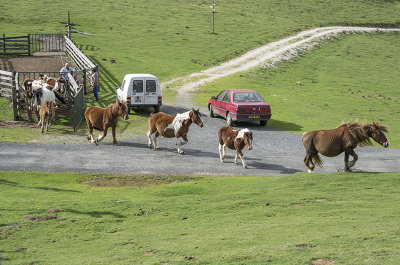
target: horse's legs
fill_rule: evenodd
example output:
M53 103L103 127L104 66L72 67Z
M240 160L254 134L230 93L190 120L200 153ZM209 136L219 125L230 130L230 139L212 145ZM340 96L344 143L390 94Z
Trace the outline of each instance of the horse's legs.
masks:
M42 122L41 127L41 132L44 133L44 126L45 126L44 122ZM38 123L38 125L39 125L39 124Z
M237 162L238 157L238 153L236 153L234 161L235 164L239 164Z
M154 149L158 149L157 142L157 137L160 135L158 131L156 131L153 135L152 141L153 139L153 145Z
M184 154L184 152L182 148L181 147L186 144L187 144L188 141L187 136L188 135L182 135L182 140L183 138L184 142L182 142L178 139L180 138L177 138L177 145L178 153L180 154Z
M113 126L112 129L113 143L113 145L119 145L119 143L116 139L116 126Z
M102 134L101 133L96 141L96 143L100 142L101 141L106 137L108 128L104 128L106 129L103 129Z
M308 173L312 173L315 167L315 166L312 161L312 159L309 153L307 153L304 159L305 166L308 172Z
M151 136L150 131L147 132L148 143L148 147L151 148L152 148L153 144Z
M224 163L223 148L224 145L219 144L219 153L221 162Z
M86 120L89 131L89 135L88 133L87 139L91 141L91 143L95 143L97 144L93 136L93 126L89 120L88 116L86 119Z
M243 167L246 168L247 168L247 164L245 162L242 151L240 149L236 149L237 152L236 157L238 154L242 162Z
M353 167L358 159L358 155L356 154L352 148L346 148L345 153L345 159L344 157L345 165L345 171L350 171L350 168ZM350 154L353 158L353 160L351 161L349 161L349 156Z

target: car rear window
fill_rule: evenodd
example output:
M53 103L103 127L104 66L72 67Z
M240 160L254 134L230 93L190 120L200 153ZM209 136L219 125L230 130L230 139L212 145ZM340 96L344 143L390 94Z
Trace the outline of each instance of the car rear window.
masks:
M257 93L251 92L240 92L238 93L234 93L233 100L233 102L262 102L264 101L261 96Z

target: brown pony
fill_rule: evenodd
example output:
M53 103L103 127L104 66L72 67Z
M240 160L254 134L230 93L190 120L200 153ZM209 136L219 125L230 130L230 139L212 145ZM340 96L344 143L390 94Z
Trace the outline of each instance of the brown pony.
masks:
M56 78L52 77L47 78L46 83L54 88L55 91L64 95L66 90L65 87L65 83L66 83L65 79L61 76Z
M88 126L89 132L87 139L96 144L97 145L107 134L108 128L112 127L113 144L115 145L119 144L116 138L116 128L118 123L119 117L123 117L126 121L129 118L128 113L128 109L125 103L119 100L117 103L111 104L106 108L97 107L97 106L88 107L85 112L85 118ZM102 131L102 135L99 135L98 139L94 140L93 133L93 128Z
M27 78L29 79L25 79L23 83L24 89L24 97L28 106L28 111L34 110L33 109L33 92L32 83L34 80L35 79Z
M51 125L51 121L55 114L55 110L53 101L49 100L47 100L47 101L43 103L41 107L39 112L40 116L41 124L41 132L44 133L44 129L46 126L46 131L47 133Z
M218 132L219 147L219 151L221 162L224 163L225 155L226 155L225 151L226 147L233 150L236 150L236 155L234 161L237 165L237 161L238 155L242 162L243 168L248 168L244 160L242 150L246 145L250 151L252 149L253 133L248 129L235 130L230 126L222 126Z
M353 151L358 146L373 146L370 137L385 148L389 146L389 142L384 133L384 132L388 132L388 128L375 122L371 124L361 124L357 122L350 122L346 123L343 123L337 128L329 130L317 130L310 132L303 133L302 141L306 151L306 155L304 161L307 171L312 173L317 163L321 168L323 163L318 153L328 157L335 157L345 151L345 171L350 171L350 168L353 167L358 159L358 155ZM349 162L349 155L353 156L353 160Z
M193 122L203 128L203 123L199 109L196 110L192 108L192 110L175 116L171 116L161 112L156 113L151 115L149 119L149 130L147 134L148 140L148 146L151 148L158 149L157 145L156 138L162 135L167 138L182 138L185 142L177 141L177 148L179 154L185 154L181 147L188 142L187 135L190 126Z

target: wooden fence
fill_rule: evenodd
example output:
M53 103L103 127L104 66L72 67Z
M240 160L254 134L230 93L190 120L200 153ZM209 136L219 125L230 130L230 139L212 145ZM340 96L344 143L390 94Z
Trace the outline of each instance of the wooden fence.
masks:
M31 55L31 48L30 39L29 35L24 36L10 37L5 37L5 34L3 34L3 37L0 37L0 55Z
M19 119L19 103L20 105L18 93L16 85L16 73L14 72L9 72L0 70L0 96L5 97L11 100L13 112L13 117L15 121Z

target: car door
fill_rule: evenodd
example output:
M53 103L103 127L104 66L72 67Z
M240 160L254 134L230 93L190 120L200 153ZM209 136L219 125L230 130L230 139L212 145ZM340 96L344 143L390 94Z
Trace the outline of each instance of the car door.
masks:
M220 106L222 113L223 116L226 116L226 113L228 110L230 102L230 97L231 93L228 91L224 96L221 102Z
M145 78L145 102L143 102L147 105L156 105L158 104L157 89L157 83L155 79L153 78Z
M227 92L228 91L224 91L220 92L217 96L215 100L215 107L213 109L214 112L220 115L225 116L225 112L221 109L221 105L223 97L224 97Z
M144 78L140 78L136 77L131 80L131 84L130 85L132 93L132 105L143 105L145 102L144 82L145 81Z

